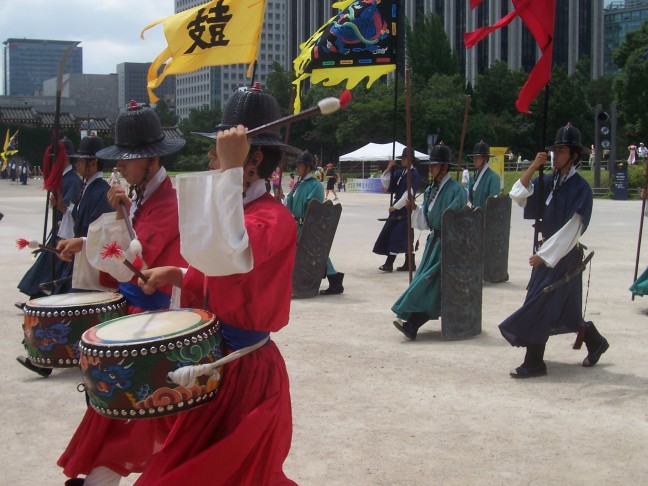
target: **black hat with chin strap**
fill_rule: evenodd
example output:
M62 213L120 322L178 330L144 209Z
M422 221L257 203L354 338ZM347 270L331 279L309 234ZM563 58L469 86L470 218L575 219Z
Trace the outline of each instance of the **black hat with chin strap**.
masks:
M455 165L452 161L452 157L451 150L446 144L440 143L441 144L434 145L430 151L429 160L420 162L420 164L425 165L433 165L442 164Z
M254 83L251 88L239 88L231 95L224 108L221 122L216 126L214 133L192 132L194 134L215 139L218 132L240 125L244 126L249 130L256 128L282 118L280 107L276 99L271 95L263 91L260 83ZM254 146L274 146L291 155L298 156L302 151L283 142L281 136L279 127L253 136L250 140L250 144Z
M78 151L75 153L69 154L70 158L97 159L96 153L101 150L105 147L104 141L100 137L94 136L85 136L81 141L79 145Z
M491 158L496 156L491 154L489 145L482 140L474 145L473 153L465 155L468 157L483 156Z
M581 148L580 149L582 153L589 153L589 149L582 144L581 133L579 129L575 127L570 123L566 123L568 124L558 129L554 144L548 147L547 150L554 150L556 146L564 146Z
M155 111L149 107L140 105L135 101L130 101L127 110L119 114L115 126L115 144L101 150L96 153L97 158L108 160L132 160L166 156L178 151L185 145L186 140L180 138L176 139L167 138L163 132L159 118Z

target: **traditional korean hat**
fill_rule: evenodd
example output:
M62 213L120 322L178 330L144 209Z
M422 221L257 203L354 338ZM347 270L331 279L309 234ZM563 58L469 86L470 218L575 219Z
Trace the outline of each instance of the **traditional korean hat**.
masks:
M148 107L139 105L136 101L131 101L126 111L120 113L116 121L115 132L115 144L101 150L96 153L97 158L108 160L131 160L163 156L172 154L180 150L187 142L183 139L171 139L166 137L162 129L160 121L154 110Z
M263 91L261 85L257 82L250 88L240 88L233 93L228 100L224 109L221 122L216 126L214 133L196 132L191 133L215 139L218 132L240 125L244 126L250 130L274 121L282 117L278 101L271 95ZM303 152L297 148L284 143L281 138L279 127L254 136L250 140L250 145L261 146L274 146L279 148L285 153L296 156Z
M316 163L315 159L309 151L303 151L296 159L296 164L305 164L309 166L311 170L315 169Z
M94 136L86 136L80 142L78 151L75 153L69 154L69 158L76 158L93 159L97 158L96 153L105 147L105 143L100 137Z
M442 143L433 146L430 152L429 160L420 162L421 164L425 165L446 164L451 165L455 165L452 161L451 151L449 147Z
M67 154L69 158L72 158L72 155L75 151L73 142L66 137L65 137L60 140L60 141L63 145Z
M412 163L417 162L418 160L415 155L415 152L413 148L409 147L405 147L402 152L401 156L397 156L397 160L401 160L404 158L409 158Z
M482 140L474 145L473 153L465 155L468 157L485 156L490 158L496 155L491 154L489 145Z
M590 150L581 143L581 133L579 129L575 127L570 123L567 123L567 125L559 128L556 134L556 138L554 144L546 148L549 150L553 150L557 146L567 146L580 148L582 153L588 154Z

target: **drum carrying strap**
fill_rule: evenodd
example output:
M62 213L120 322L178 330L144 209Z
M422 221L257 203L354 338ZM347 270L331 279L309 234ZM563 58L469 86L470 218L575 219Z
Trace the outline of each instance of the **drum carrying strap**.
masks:
M150 295L145 294L140 287L135 284L128 282L123 282L119 284L118 290L125 298L129 305L148 311L168 309L170 304L171 296L158 290Z
M255 344L237 350L222 358L212 363L206 364L185 366L167 374L167 380L181 386L187 387L192 385L197 377L207 375L218 375L218 368L224 365L256 350L266 344L270 338L269 334L264 338Z

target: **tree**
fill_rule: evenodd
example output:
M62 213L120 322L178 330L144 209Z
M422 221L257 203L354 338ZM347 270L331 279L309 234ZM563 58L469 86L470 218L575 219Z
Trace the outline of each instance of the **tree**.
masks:
M417 83L423 84L433 76L437 74L452 76L460 74L460 66L458 57L451 47L446 34L440 17L436 14L431 14L419 17L413 27L406 23L405 31L407 64L413 71L413 82L416 77Z
M293 72L284 70L278 62L274 61L272 64L272 71L267 75L266 84L266 91L277 99L284 115L292 112L292 106L291 106L293 86L294 74Z
M494 115L501 115L506 114L513 117L517 112L515 105L519 92L525 81L528 75L522 70L511 71L506 63L502 61L498 61L485 70L483 74L477 76L477 82L474 91L474 107L477 111Z
M167 127L173 127L178 124L179 118L168 106L164 100L160 99L155 105L154 109L156 112L160 120L162 126Z
M615 62L620 68L620 72L614 81L614 92L618 107L620 124L624 129L628 142L636 139L640 134L644 134L648 129L648 113L645 108L648 104L648 92L645 88L648 71L648 22L645 22L640 30L628 33L624 41L613 54Z

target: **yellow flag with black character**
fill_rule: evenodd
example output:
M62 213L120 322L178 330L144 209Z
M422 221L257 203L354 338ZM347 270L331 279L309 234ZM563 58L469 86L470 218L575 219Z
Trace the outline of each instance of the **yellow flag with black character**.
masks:
M144 32L162 22L165 37L168 45L151 64L147 75L149 97L152 103L159 100L152 91L158 87L168 75L188 73L203 67L210 66L250 63L249 76L254 63L257 59L266 4L266 0L214 0L199 6L156 21L148 25L142 30L141 37L144 38ZM166 62L163 71L159 71Z
M346 0L333 3L332 7L342 10L339 14L332 18L300 46L301 52L293 62L296 77L297 95L295 99L294 112L301 111L300 91L302 83L307 79L316 84L322 82L326 86L334 86L346 80L346 88L351 89L364 79L368 77L368 89L379 78L395 69L396 65L396 45L398 5L398 0Z

